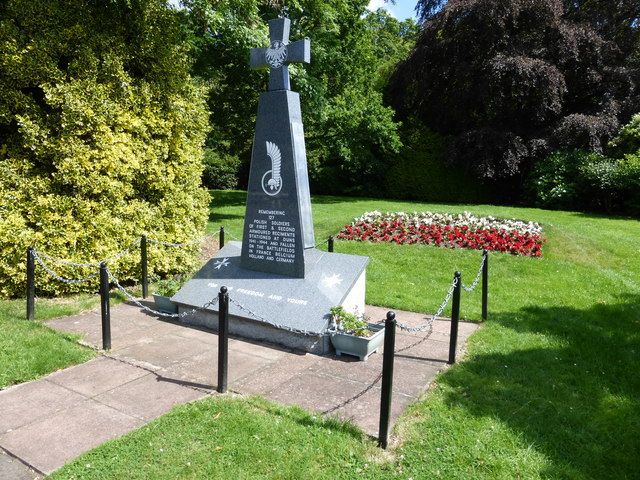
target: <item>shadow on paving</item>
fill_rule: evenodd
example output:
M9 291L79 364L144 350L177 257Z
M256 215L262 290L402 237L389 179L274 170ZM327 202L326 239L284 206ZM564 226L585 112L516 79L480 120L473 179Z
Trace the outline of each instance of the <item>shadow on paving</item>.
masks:
M553 461L554 466L542 475L556 477L629 478L640 471L640 364L640 295L626 295L616 304L600 304L584 310L565 307L544 308L528 306L514 313L494 314L490 321L525 335L537 334L546 336L555 347L515 350L507 354L496 353L478 354L467 357L463 367L446 371L438 382L451 388L445 388L446 401L450 406L463 407L473 415L497 418L513 430L521 433L525 441Z

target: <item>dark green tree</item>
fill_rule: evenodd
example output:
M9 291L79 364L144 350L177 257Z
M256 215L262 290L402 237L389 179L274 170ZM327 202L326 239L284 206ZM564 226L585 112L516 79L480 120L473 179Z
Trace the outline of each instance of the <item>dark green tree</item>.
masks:
M387 92L388 101L396 107L402 118L414 114L433 130L451 136L449 159L471 169L487 181L508 177L510 186L534 160L544 158L553 148L584 148L600 152L634 110L639 110L637 72L627 65L624 53L615 42L607 40L586 22L569 19L563 0L451 0L437 11L440 2L421 2L421 12L426 18L415 50L396 70Z
M392 68L412 47L417 28L414 22L400 22L381 12L367 13L365 0L314 1L286 2L292 23L291 39L310 37L312 44L312 61L310 65L290 67L293 89L301 94L310 173L314 191L341 192L363 191L378 183L383 172L385 155L398 149L400 145L392 110L383 105L381 89ZM272 2L251 0L235 1L192 0L185 3L184 18L191 36L196 61L193 72L210 85L209 103L211 114L212 131L207 146L222 155L237 156L242 160L246 174L249 161L259 93L267 88L267 71L250 71L248 64L248 48L268 45L267 20L281 14L281 5Z

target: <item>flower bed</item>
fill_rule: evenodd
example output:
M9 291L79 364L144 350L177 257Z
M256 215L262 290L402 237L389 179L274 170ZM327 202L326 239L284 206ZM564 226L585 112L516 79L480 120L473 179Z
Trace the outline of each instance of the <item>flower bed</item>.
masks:
M379 242L394 242L398 244L426 244L452 248L482 249L507 252L517 255L540 257L542 244L542 229L538 223L487 217L477 217L467 212L460 214L442 214L427 212L409 214L404 212L386 213L375 211L366 213L349 224L344 226L336 238L347 240Z

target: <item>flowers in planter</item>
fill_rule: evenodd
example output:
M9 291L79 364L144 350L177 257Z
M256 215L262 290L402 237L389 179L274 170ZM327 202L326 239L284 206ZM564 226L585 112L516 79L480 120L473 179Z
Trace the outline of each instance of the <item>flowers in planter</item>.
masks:
M517 255L540 257L543 240L541 226L536 222L528 222L512 219L501 219L490 216L484 217L477 217L467 211L460 214L447 214L427 212L406 213L402 212L384 213L373 211L364 214L342 229L338 235L337 239L378 242L394 242L398 244L426 244L452 248L482 249L507 252Z
M336 331L361 337L368 337L372 335L372 333L368 328L368 323L365 317L359 317L352 313L346 311L343 306L335 306L330 309L330 311L332 322L336 327Z
M171 297L177 293L188 278L179 275L177 276L171 277L164 279L158 280L155 284L153 292L154 294L167 297Z

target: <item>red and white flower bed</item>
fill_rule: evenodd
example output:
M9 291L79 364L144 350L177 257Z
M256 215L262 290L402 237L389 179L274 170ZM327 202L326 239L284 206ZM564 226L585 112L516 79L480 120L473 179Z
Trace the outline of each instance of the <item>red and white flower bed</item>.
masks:
M538 223L496 218L492 217L477 217L468 212L460 214L443 214L427 212L406 213L402 212L388 213L373 211L364 214L342 229L337 238L345 240L380 242L394 242L398 244L426 244L452 248L482 249L507 252L517 255L540 257L542 244L542 229Z

